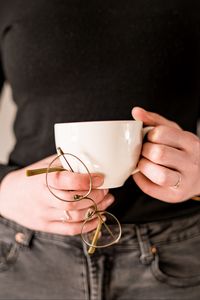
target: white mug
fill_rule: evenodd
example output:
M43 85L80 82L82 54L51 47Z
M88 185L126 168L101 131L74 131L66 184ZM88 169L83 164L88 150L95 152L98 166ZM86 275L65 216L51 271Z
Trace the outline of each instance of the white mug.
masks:
M116 121L96 121L84 122L62 123L58 123L54 125L55 140L56 148L61 148L63 152L72 154L78 157L87 167L90 173L100 173L104 175L104 184L99 188L116 188L122 186L131 174L138 172L137 165L141 151L143 138L144 136L152 127L143 128L143 124L142 121L128 120L118 120ZM84 166L80 164L77 160L71 159L69 162L74 172L87 172ZM61 160L63 167L67 168L66 163Z

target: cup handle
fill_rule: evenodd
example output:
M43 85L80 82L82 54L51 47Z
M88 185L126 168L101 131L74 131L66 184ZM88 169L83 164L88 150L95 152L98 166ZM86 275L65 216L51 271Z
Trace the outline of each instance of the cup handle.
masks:
M144 138L148 132L154 128L154 126L146 126L148 127L144 127L142 130L142 139L144 139ZM140 171L137 167L132 173L131 175L133 175L139 172Z

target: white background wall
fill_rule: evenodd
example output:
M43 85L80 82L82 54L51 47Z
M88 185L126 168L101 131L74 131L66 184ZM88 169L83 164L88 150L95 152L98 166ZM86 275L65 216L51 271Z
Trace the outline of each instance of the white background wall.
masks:
M14 146L15 140L12 128L13 122L16 112L16 106L14 103L12 99L12 95L11 91L10 86L6 84L4 87L1 97L0 106L0 162L7 162L8 155L11 150Z

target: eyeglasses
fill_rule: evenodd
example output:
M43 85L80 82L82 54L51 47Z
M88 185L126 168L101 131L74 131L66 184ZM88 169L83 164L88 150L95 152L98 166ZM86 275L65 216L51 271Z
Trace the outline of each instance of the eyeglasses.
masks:
M84 243L88 245L88 253L93 254L97 248L103 248L108 247L116 243L120 240L122 231L120 222L114 215L109 212L105 211L98 210L97 205L93 199L89 197L92 189L92 178L91 174L89 170L83 161L75 155L71 153L64 153L61 148L57 148L57 155L50 163L47 168L36 169L32 170L27 170L26 173L27 176L37 175L39 174L46 173L46 185L49 191L53 196L61 201L66 202L74 202L81 201L86 199L91 201L91 205L86 214L82 224L81 233L81 237ZM71 172L87 173L89 177L89 188L84 195L75 194L71 199L65 199L60 196L59 191L54 187L50 186L50 173L53 172L64 172L62 171ZM85 233L86 227L91 220L97 218L98 222L97 227L93 230L89 232Z

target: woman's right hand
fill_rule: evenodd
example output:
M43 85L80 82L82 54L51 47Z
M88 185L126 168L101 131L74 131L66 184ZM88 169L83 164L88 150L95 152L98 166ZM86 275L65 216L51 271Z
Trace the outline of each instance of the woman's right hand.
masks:
M14 221L30 229L65 235L75 235L81 233L83 221L88 210L91 205L91 200L85 199L75 202L65 202L58 199L50 193L46 185L45 174L30 177L26 177L26 170L47 167L55 157L54 155L33 164L25 168L11 172L5 176L0 185L0 214L4 217ZM49 184L55 188L58 195L64 199L72 199L75 194L84 195L89 188L89 175L64 171L49 174L50 181ZM114 197L105 189L96 189L103 184L103 176L99 174L91 174L92 178L92 190L89 196L94 200L98 207L98 210L104 210L113 203ZM98 218L93 218L84 228L84 232L88 232L96 228L98 223ZM71 218L64 222L61 220L68 215Z

